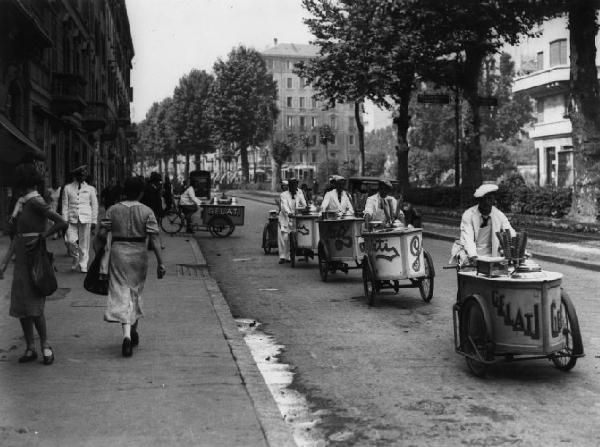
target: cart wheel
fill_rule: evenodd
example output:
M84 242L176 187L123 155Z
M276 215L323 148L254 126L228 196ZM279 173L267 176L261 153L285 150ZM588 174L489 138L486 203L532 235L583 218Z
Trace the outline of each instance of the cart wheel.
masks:
M211 235L215 237L222 238L230 236L234 232L235 227L231 221L227 216L214 216L208 223L208 228Z
M328 276L329 268L326 251L323 243L319 240L318 249L318 258L319 272L322 280L326 283Z
M289 235L290 255L291 263L291 267L295 269L296 263L297 240L295 232L290 232Z
M268 224L266 224L263 231L262 242L262 247L263 249L265 254L270 254L271 252L271 248L269 244L269 229Z
M560 314L562 317L561 327L566 340L566 345L564 349L553 354L552 361L557 368L563 371L569 371L574 367L577 361L577 355L583 354L583 346L577 316L573 305L567 293L561 289L561 299Z
M468 299L462 307L461 314L462 329L461 332L461 348L464 353L476 357L486 357L488 348L487 330L482 308L478 302L474 299ZM473 374L478 377L484 377L488 366L483 362L469 357L465 357L467 365Z
M429 253L425 250L423 251L424 257L424 261L425 277L419 280L419 288L420 294L422 298L425 302L430 302L433 296L434 284L434 268L432 259Z
M169 211L161 218L160 225L163 231L168 234L174 234L180 231L183 226L183 220L182 215L173 211Z
M374 276L367 258L365 257L362 264L362 269L364 290L365 296L369 305L369 306L373 306L375 302L375 297L377 293L377 288L375 282Z

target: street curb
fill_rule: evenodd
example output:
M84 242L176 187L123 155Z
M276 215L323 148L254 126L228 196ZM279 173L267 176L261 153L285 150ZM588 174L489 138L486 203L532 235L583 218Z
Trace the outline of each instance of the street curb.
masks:
M260 425L268 445L272 447L297 447L292 435L291 428L285 423L272 395L265 382L243 338L236 325L230 309L215 279L208 272L204 280L214 309L221 326L224 336L229 346L244 385L252 402ZM197 263L204 262L203 267L207 267L206 261L196 240L192 238L190 241L195 257L198 252L201 257L196 259Z
M600 265L567 258L544 254L537 252L531 252L532 256L537 259L549 262L566 265L598 272L600 272ZM423 231L423 236L435 239L453 242L458 238L428 231Z

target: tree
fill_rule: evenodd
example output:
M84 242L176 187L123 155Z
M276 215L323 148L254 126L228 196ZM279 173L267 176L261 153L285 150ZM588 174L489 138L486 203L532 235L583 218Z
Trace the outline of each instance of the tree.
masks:
M321 125L318 129L318 136L320 144L324 146L324 150L326 163L325 165L326 169L326 175L328 179L330 175L329 168L330 167L329 163L328 144L335 141L335 136L332 129L329 125Z
M277 95L276 85L266 68L265 62L257 51L239 45L230 52L226 61L218 60L214 65L215 78L210 91L210 98L209 113L214 132L216 138L226 143L235 144L240 151L242 170L242 180L247 183L249 176L249 166L247 148L264 142L273 134L273 126L278 114L275 102Z
M293 147L286 142L277 140L273 142L271 154L272 159L274 163L273 171L272 184L272 188L275 192L277 185L281 184L281 167L285 161L289 159L293 152Z
M186 156L186 179L189 175L189 162L190 154L198 155L204 153L214 151L214 146L211 138L212 128L207 117L207 110L210 88L214 78L204 71L194 70L180 79L179 84L174 90L171 114L172 124L177 151Z
M600 92L596 62L596 49L595 40L598 29L597 15L598 1L582 0L572 0L567 6L570 35L570 91L569 114L572 125L572 134L574 161L574 184L571 211L572 216L578 220L590 222L595 221L600 213L598 206L600 191Z

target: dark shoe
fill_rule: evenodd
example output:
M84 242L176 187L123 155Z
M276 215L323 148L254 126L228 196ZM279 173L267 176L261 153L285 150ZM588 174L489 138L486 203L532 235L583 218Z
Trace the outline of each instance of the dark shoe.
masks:
M51 365L54 361L55 358L54 355L52 348L48 346L42 350L42 352L45 350L50 350L51 354L49 356L43 355L43 363L46 365Z
M136 329L132 325L131 332L131 343L132 347L138 346L139 342L139 335Z
M279 264L285 264L286 262L286 260L284 259L279 259Z
M122 356L125 357L131 357L133 352L132 349L132 343L131 338L127 337L123 339L122 350Z
M37 359L37 354L34 350L27 349L24 354L24 355L19 358L18 361L20 363L25 363L33 361Z

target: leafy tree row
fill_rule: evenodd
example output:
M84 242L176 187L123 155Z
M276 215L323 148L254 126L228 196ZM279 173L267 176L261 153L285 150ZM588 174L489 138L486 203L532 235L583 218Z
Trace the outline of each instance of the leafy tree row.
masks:
M145 152L157 159L167 159L181 154L187 157L186 170L189 170L189 155L213 152L218 148L225 153L240 153L243 181L247 183L249 176L248 146L259 144L267 140L273 132L273 125L278 113L275 103L276 95L276 85L267 71L265 63L257 51L240 46L229 53L227 60L218 60L214 65L212 74L199 70L194 70L181 78L172 96L152 105L139 127L139 144Z

